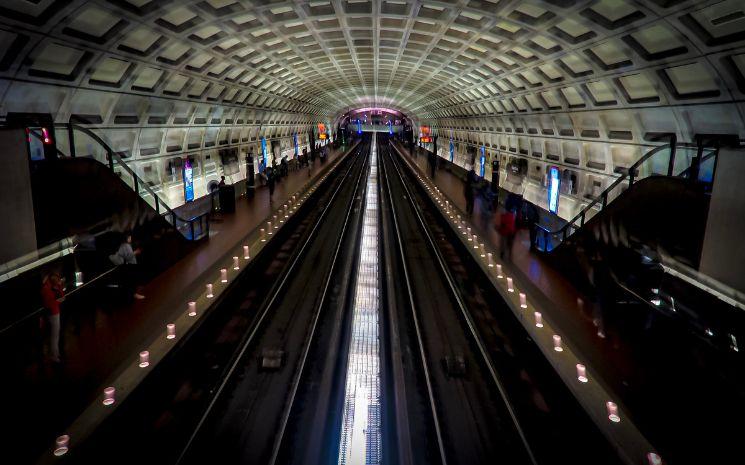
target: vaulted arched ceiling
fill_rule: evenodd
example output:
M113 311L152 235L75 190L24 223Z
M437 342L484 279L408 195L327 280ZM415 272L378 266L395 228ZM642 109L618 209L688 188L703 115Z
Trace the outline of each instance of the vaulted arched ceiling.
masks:
M468 0L428 1L356 0L307 1L225 0L4 0L0 6L0 88L4 104L1 113L19 110L24 97L35 98L28 83L137 96L151 96L330 117L344 108L384 106L426 119L508 114L535 114L588 109L647 108L705 102L732 105L726 112L739 121L734 126L741 129L745 66L745 9L742 1L610 0ZM52 113L64 106L65 97L59 96L58 108L49 102ZM54 91L43 98L54 100Z

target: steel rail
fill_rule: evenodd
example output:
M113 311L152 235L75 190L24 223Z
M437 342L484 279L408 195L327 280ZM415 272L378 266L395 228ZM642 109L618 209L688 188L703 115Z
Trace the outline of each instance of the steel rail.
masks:
M340 250L344 242L344 236L350 221L352 210L352 206L356 200L360 187L362 176L369 168L369 155L363 162L363 166L358 175L354 190L347 207L344 222L334 252L331 265L325 278L322 292L313 319L310 332L307 339L300 361L300 365L293 380L289 398L282 416L280 428L275 440L271 457L269 464L274 465L278 459L287 425L294 405L296 396L303 374L310 349L316 332L316 328L325 303L327 294L333 277ZM364 167L367 163L367 169Z
M357 161L355 159L345 172L343 177L333 192L331 198L325 206L302 245L291 261L290 266L286 268L281 279L275 286L271 296L263 306L258 319L235 355L233 361L208 405L175 463L177 465L181 464L192 446L195 440L221 396L224 389L247 351L273 304L285 286L294 269L310 243L314 238L319 227L329 210L331 205L341 189Z
M381 174L385 172L385 183L389 201L389 205L392 211L393 225L398 249L404 274L404 281L406 284L409 304L412 314L419 352L419 354L422 365L428 396L430 408L434 423L440 457L442 465L447 465L447 461L437 407L434 398L434 394L429 369L427 365L423 339L418 317L417 312L417 306L414 299L414 294L405 257L404 248L397 217L395 202L394 203L386 165L381 155ZM387 146L384 150L388 152Z
M502 382L483 342L479 335L474 322L459 292L440 252L421 214L419 208L413 200L411 191L406 183L395 159L392 155L390 158L403 187L407 195L407 199L413 210L420 226L437 259L441 271L446 280L454 298L468 326L470 332L489 371L490 375L498 390L520 439L532 464L537 465L537 462L513 408Z

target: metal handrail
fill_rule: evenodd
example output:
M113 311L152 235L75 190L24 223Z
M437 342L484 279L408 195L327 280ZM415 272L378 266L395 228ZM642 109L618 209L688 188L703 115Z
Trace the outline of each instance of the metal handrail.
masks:
M541 231L536 237L536 241L541 235L544 240L544 251L548 251L548 238L560 235L562 240L566 240L567 236L571 234L569 228L577 228L576 224L579 220L579 227L584 226L587 213L597 205L601 203L601 210L607 206L609 193L623 182L628 179L629 187L633 186L637 170L641 165L658 153L665 149L669 149L670 153L668 165L668 176L673 176L676 147L687 148L689 145L681 144L677 144L677 140L675 136L671 135L669 144L659 146L648 152L630 167L598 196L588 204L574 217L560 228L554 231L549 230L545 227L541 225L536 225ZM712 156L716 156L716 151L708 154L699 161L704 161ZM686 173L691 169L689 167L681 173L681 175Z
M74 134L73 130L77 130L87 135L101 146L106 151L109 168L114 172L114 163L115 161L132 177L134 184L133 190L141 197L139 189L140 185L148 193L152 196L155 202L155 209L158 214L161 214L160 205L162 205L165 211L161 215L170 217L174 227L178 230L177 222L180 221L189 225L189 230L191 234L191 240L198 240L194 235L194 223L202 221L204 217L207 217L207 228L199 238L206 237L209 233L209 212L203 213L188 219L185 219L180 216L162 200L148 184L142 180L117 152L112 149L100 136L90 129L74 123L67 123L57 125L67 128L70 147L74 147Z
M537 242L541 236L544 242L543 251L549 251L548 243L551 237L561 236L562 241L566 240L568 236L574 232L570 228L578 229L584 226L588 212L599 204L602 211L608 204L608 194L611 192L623 182L628 179L629 185L629 189L634 183L638 168L648 160L663 150L670 149L670 157L668 163L667 176L673 176L680 177L688 174L691 168L690 166L677 175L673 172L675 163L675 154L677 148L689 148L689 144L678 144L674 135L670 135L670 143L656 147L645 154L624 173L619 177L599 195L595 198L590 203L583 207L581 211L559 229L552 231L539 224L535 226L540 230L536 237ZM700 146L698 155L700 164L701 163L717 155L718 150L715 150L702 157L703 147Z

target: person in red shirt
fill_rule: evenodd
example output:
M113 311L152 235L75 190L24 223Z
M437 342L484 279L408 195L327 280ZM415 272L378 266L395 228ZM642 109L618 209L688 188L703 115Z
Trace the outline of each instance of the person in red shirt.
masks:
M49 323L50 328L49 335L49 359L56 364L60 362L59 340L60 334L60 317L61 303L65 300L64 283L62 277L57 273L51 273L44 276L42 283L41 293L42 303L45 310L45 315Z
M500 258L511 260L512 256L512 249L516 232L516 214L514 210L508 210L499 215L499 223L497 226L497 230L500 236Z

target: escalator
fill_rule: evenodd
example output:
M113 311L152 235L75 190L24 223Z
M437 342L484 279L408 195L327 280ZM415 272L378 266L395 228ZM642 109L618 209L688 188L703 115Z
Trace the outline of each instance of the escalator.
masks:
M100 137L89 129L73 124L55 126L55 130L47 129L52 122L31 118L20 123L26 130L26 145L29 158L29 179L32 201L28 211L33 219L31 235L35 234L35 250L23 254L30 256L28 260L13 260L3 267L3 279L0 283L0 298L8 304L8 309L0 315L0 335L6 336L11 329L17 332L34 323L36 315L40 315L39 287L44 274L53 270L67 279L69 293L74 290L76 298L93 280L107 285L111 278L115 280L115 267L108 257L116 251L126 234L132 234L144 253L138 258L147 278L156 275L176 262L209 236L209 214L203 214L186 220L168 207ZM105 154L103 158L73 156L76 136L93 152ZM23 138L17 137L17 144L23 144Z
M646 154L632 166L622 171L620 176L599 195L588 203L575 217L558 229L554 230L539 226L534 245L539 250L552 255L562 255L564 250L587 246L589 242L637 249L642 247L657 249L683 263L694 268L698 266L719 144L731 142L720 138L700 136L697 140L697 146L678 145L673 137L668 145L659 146Z

